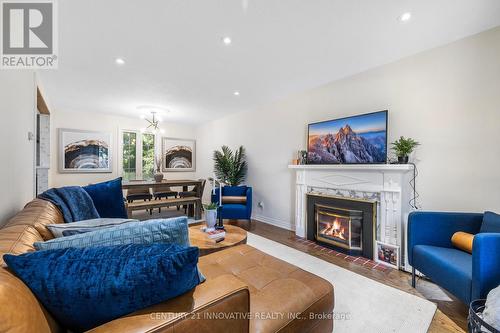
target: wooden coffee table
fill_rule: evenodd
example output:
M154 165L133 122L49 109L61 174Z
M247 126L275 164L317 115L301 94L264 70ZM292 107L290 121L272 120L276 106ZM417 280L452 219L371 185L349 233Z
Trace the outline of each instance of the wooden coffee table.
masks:
M195 246L199 248L200 252L200 256L202 256L225 249L226 248L242 244L246 244L247 238L247 232L243 229L239 227L230 225L224 225L226 233L225 238L223 241L216 243L215 240L209 239L207 235L201 229L204 225L197 225L189 227L189 237L191 246Z

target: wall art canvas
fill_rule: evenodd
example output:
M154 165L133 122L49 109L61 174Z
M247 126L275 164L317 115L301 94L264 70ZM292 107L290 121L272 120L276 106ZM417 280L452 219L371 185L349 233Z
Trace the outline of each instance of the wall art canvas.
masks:
M378 112L338 119L315 123L308 125L308 151L307 164L384 164L387 160L387 110Z
M196 141L191 139L184 139L163 137L162 140L163 172L180 171L195 171Z
M112 173L111 152L111 142L112 138L111 133L81 130L67 129L59 129L59 171L63 173Z

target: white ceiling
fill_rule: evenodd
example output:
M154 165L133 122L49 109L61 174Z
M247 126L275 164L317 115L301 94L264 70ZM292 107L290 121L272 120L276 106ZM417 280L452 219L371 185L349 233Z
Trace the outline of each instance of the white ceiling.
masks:
M40 71L41 82L54 110L93 111L139 117L137 106L147 104L168 108L172 111L164 118L169 121L198 123L239 111L251 109L292 93L302 91L500 25L500 0L148 0L134 1L112 0L59 0L59 70ZM411 22L401 23L397 18L406 11L412 12ZM226 35L232 38L232 44L226 47L220 39ZM116 57L124 57L126 64L120 67L115 65ZM235 90L242 92L240 96L232 95Z

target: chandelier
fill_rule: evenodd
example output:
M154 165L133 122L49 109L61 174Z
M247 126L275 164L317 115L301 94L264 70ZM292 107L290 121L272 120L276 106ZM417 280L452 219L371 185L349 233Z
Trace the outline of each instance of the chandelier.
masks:
M159 131L160 129L159 127L160 119L156 118L156 113L155 111L151 111L152 117L153 118L149 119L145 117L144 118L148 124L148 125L145 129L145 130L149 130L151 129L155 131Z
M137 107L138 110L143 111L147 111L152 115L149 117L145 115L141 115L141 119L143 119L147 122L147 126L141 129L142 132L151 131L156 133L159 132L164 133L164 129L160 129L160 123L162 120L158 115L158 111L162 111L163 113L167 112L168 113L169 111L165 109L150 106L144 105L145 106L141 106Z

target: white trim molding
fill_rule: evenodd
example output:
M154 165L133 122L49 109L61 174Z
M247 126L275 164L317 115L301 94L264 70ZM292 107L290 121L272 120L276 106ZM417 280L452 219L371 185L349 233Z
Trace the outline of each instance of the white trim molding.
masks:
M275 218L265 216L261 215L257 215L253 214L252 219L282 228L288 230L294 231L295 229L293 224L291 221L287 221Z

